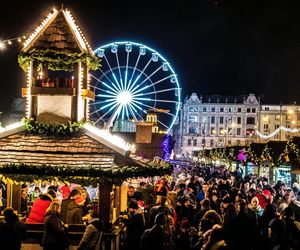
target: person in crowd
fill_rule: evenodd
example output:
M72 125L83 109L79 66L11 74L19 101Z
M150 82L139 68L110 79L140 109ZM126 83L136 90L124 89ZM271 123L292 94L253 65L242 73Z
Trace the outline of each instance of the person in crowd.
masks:
M20 211L22 215L27 215L28 205L28 195L26 191L25 190L21 190L21 208L20 208L21 210Z
M241 200L237 207L237 215L233 217L229 220L228 226L227 237L227 241L229 249L236 250L254 250L257 246L257 228L255 220L247 215L246 210L247 212L247 204L245 200Z
M222 212L223 218L223 228L226 233L228 229L228 224L232 217L236 216L236 210L235 206L231 203L229 203L223 214Z
M37 185L34 189L34 190L31 194L30 198L31 202L34 202L35 201L37 197L39 197L42 193L39 187Z
M6 200L3 196L3 188L4 187L0 186L0 212L4 210L6 207Z
M129 204L131 200L135 200L136 201L142 200L142 197L140 193L136 192L134 187L132 186L128 186L127 191L127 203Z
M56 197L56 193L52 190L51 189L45 194L41 195L35 200L33 204L28 218L27 219L27 223L44 223L45 221L45 217L46 211L47 209Z
M62 199L67 199L71 191L69 185L65 183L64 185L59 188L59 190L62 194Z
M209 187L208 183L203 183L202 188L197 195L196 200L198 201L196 202L201 202L203 199L208 198L209 198Z
M270 222L269 229L270 227L269 234L272 244L272 250L290 250L287 239L286 230L286 225L285 221L276 217L272 220Z
M21 242L26 239L26 226L20 221L19 220L13 209L9 207L8 207L3 211L5 223L0 227L0 249L7 250L20 250L21 248Z
M205 199L200 202L201 206L201 207L200 211L197 212L194 217L193 226L196 228L198 228L200 221L203 217L206 212L210 210L211 210L210 204L210 200L209 199Z
M261 217L260 218L259 226L260 240L259 249L263 250L264 249L271 249L272 243L270 242L270 238L268 237L269 231L269 225L272 219L276 218L276 208L271 204L267 204L265 208Z
M165 239L164 226L167 220L167 219L164 213L158 213L155 218L154 226L149 229L145 230L141 238L140 249L143 250L153 250L151 249L160 250L165 250Z
M44 250L64 250L68 248L69 246L69 241L68 237L67 228L62 221L60 217L60 204L54 201L51 204L47 209L46 212L45 226L44 233L42 241L42 245Z
M137 203L134 199L129 202L128 209L128 217L127 219L125 218L124 222L127 228L126 232L125 247L126 250L137 250L141 249L139 244L141 240L141 238L145 228L145 220L144 215L142 209L139 208Z
M262 217L263 210L259 204L259 201L257 197L253 197L251 201L248 205L247 213L249 217L252 217L256 222L257 224L257 226L260 220L261 215Z
M281 216L284 221L285 221L286 227L286 232L289 246L294 249L300 249L300 228L298 228L296 223L295 222L293 209L290 207L286 207L283 212L282 216Z
M81 240L77 249L80 250L100 250L101 238L102 240L103 223L100 221L99 216L97 212L91 209L88 215L88 224Z
M83 207L85 200L83 196L82 197L82 192L77 188L75 188L70 192L68 200L65 201L64 207L62 207L62 212L64 208L63 216L64 215L65 216L65 220L66 224L83 224L83 219L82 221L83 213Z
M202 250L223 250L227 249L227 246L225 242L225 235L224 231L221 226L217 225L215 225L211 230L207 231L205 237L209 238L208 239L201 249Z

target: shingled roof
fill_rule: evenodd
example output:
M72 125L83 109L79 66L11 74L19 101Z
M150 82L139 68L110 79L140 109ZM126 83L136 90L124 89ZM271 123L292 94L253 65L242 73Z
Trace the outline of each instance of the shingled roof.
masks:
M62 9L58 11L59 10L54 9L40 25L36 29L29 37L25 42L21 52L25 53L32 48L39 50L55 49L57 51L61 51L69 53L77 53L87 51L85 52L93 53L93 51L85 38L76 24L70 12L67 10Z

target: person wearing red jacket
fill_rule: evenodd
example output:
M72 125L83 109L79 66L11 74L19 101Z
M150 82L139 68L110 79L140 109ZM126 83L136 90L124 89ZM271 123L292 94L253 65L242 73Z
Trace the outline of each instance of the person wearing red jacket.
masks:
M29 223L44 223L45 221L45 216L47 208L49 207L53 200L56 196L56 194L53 190L49 190L46 194L41 195L35 200L33 204L28 218L26 222Z

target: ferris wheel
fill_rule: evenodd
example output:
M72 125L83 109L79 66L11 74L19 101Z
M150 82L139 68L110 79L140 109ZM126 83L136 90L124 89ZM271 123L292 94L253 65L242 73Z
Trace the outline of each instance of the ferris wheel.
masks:
M100 70L91 74L91 89L95 94L95 101L90 103L90 119L94 121L96 125L108 129L113 126L114 121L119 120L125 120L133 122L137 122L146 120L146 116L149 112L153 112L157 113L157 121L158 125L164 131L169 132L176 121L180 108L181 101L180 96L180 88L177 77L169 62L159 53L151 48L142 44L127 41L125 42L115 42L104 45L98 48L94 51L97 56L101 58L101 66Z

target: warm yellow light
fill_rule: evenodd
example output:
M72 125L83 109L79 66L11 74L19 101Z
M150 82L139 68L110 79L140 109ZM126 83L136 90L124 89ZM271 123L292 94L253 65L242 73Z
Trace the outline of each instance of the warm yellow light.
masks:
M288 114L293 114L294 112L294 110L290 109L288 110Z
M263 119L263 121L268 121L268 116L264 116Z
M7 48L5 47L5 43L1 41L0 42L0 50Z
M236 125L235 123L232 123L232 126L233 128L237 126Z
M296 124L296 121L294 120L293 119L291 123L293 124Z
M9 40L8 43L10 45L13 43Z

